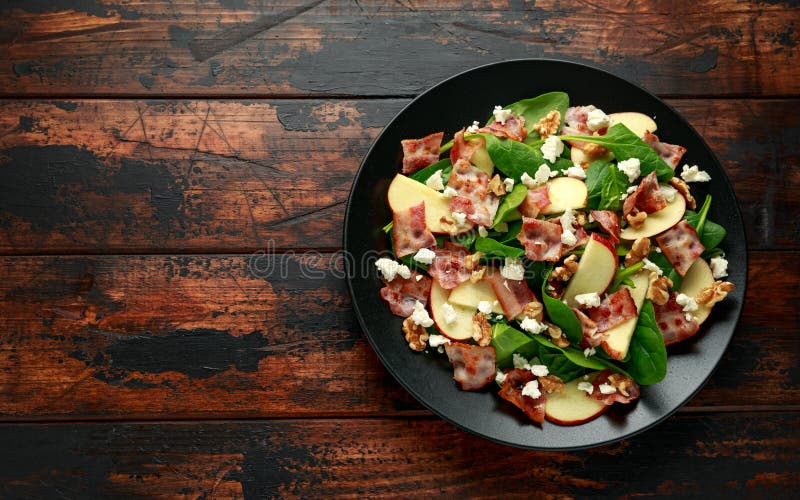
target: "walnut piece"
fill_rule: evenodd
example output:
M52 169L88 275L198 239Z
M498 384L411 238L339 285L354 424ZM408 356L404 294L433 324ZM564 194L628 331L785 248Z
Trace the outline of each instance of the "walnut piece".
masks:
M604 155L610 151L608 149L598 144L585 142L579 146L575 146L582 150L587 156L594 159Z
M636 384L631 378L624 375L617 373L615 373L608 376L608 383L617 389L617 391L626 397L630 396L628 389Z
M669 300L669 289L673 286L673 282L665 276L657 277L656 273L651 273L650 277L651 279L649 287L646 294L646 298L651 300L654 304L663 305Z
M563 262L563 266L559 266L554 269L551 274L550 278L562 281L568 281L577 270L578 266L578 260L576 255L572 254Z
M470 282L472 283L476 283L482 280L487 267L483 266L477 270L473 271L470 277Z
M628 223L632 228L637 229L641 227L644 223L647 217L647 212L639 212L636 214L629 214L625 217Z
M443 230L451 235L458 234L459 230L455 220L450 217L446 216L442 216L440 219L440 225Z
M486 255L482 252L475 252L475 253L468 255L464 258L465 266L467 270L475 270L478 266L480 259Z
M569 344L569 342L564 335L560 327L551 323L545 323L548 328L546 332L550 337L554 345L561 348L567 347Z
M724 299L727 295L727 294L735 289L735 285L733 283L720 281L715 281L713 284L700 290L697 295L696 300L697 304L712 306L714 304Z
M693 210L696 209L696 201L690 193L688 184L681 179L677 177L672 177L669 182L685 199L688 208Z
M563 381L558 377L554 375L548 375L543 377L539 377L538 380L541 387L546 393L560 392L560 393L565 391L565 385Z
M499 175L495 175L491 180L488 185L488 190L492 193L497 196L502 196L506 194L506 191L504 183Z
M572 273L576 272L578 268L578 258L576 254L572 254L564 260L564 267Z
M429 338L428 334L424 327L415 323L411 317L409 317L404 320L402 328L405 335L405 338L408 343L410 348L415 351L422 351L426 348L426 344Z
M557 133L561 120L561 113L557 110L551 110L546 116L542 118L534 125L533 130L539 133L542 139L546 139L548 137Z
M523 315L532 319L535 319L540 322L543 318L543 304L535 300L525 305L522 312Z
M574 213L576 225L583 226L587 224L587 217L585 212L581 211L577 211L575 212Z
M640 261L649 255L651 248L651 241L646 237L636 239L631 248L631 249L625 257L625 265L630 266Z
M474 314L473 319L473 339L481 346L487 346L491 343L492 337L491 326L488 322L485 315L479 312Z

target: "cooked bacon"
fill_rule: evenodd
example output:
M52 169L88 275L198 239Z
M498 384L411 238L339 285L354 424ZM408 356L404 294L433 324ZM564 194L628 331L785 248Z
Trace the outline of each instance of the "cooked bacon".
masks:
M489 282L506 316L510 319L517 317L530 302L537 300L534 294L530 289L525 280L513 280L503 277L499 272L488 270L483 278Z
M530 260L537 261L556 261L560 259L562 250L561 235L563 230L559 224L526 217L522 217L523 223L522 229L517 237L525 248L526 255Z
M676 300L678 293L674 291L670 296L669 300L663 305L653 304L655 312L655 318L667 346L693 336L699 331L699 324L694 320L686 320L686 313L682 310L683 306L679 305Z
M574 106L568 108L565 114L564 120L566 125L579 131L586 135L591 134L591 130L587 127L588 116L589 112L593 109L588 106Z
M463 390L471 391L481 389L492 381L496 374L496 355L494 346L478 346L460 343L451 343L444 346L449 360L454 367L454 378L460 385Z
M705 248L700 241L695 229L684 220L682 220L671 228L655 237L657 242L664 255L680 275L684 276L694 262L703 252Z
M404 156L403 159L402 174L408 174L413 173L434 163L439 160L441 143L443 138L444 132L438 132L419 139L407 139L401 141Z
M579 247L588 243L590 236L583 228L582 226L577 226L576 228L573 224L573 230L576 237L576 243L571 246L567 246L562 244L563 246L561 254L564 255L569 252ZM553 221L561 227L560 219L550 219Z
M434 251L436 255L428 270L429 274L437 281L442 288L447 289L451 289L466 281L470 278L472 271L467 269L465 258L469 253L463 246L450 242L444 242L444 248L435 248Z
M450 156L452 164L455 165L459 160L463 160L470 162L471 158L476 151L485 145L485 140L481 137L476 138L469 141L464 140L464 128L454 135L453 146L450 151Z
M467 210L462 213L467 214L467 219L477 224L490 227L499 205L499 198L489 191L488 186L490 180L488 174L473 166L466 160L461 159L455 163L447 185L459 194L451 199L450 208L453 212Z
M526 138L528 133L524 126L525 122L525 117L513 115L506 120L504 124L496 121L478 130L478 132L491 134L496 136L510 139L522 142Z
M407 279L397 276L390 282L382 280L385 286L380 290L380 295L389 305L391 312L396 315L404 318L409 316L413 313L415 302L418 301L425 305L427 304L432 284L432 280L423 274L412 272L411 276ZM417 276L423 276L418 281Z
M544 423L545 413L544 409L547 396L545 391L540 388L541 396L535 399L527 395L523 396L522 391L526 384L538 378L529 370L517 368L508 372L500 390L498 394L504 399L513 404L524 412L533 422Z
M630 378L623 375L614 373L611 369L606 369L597 374L592 382L594 389L592 393L589 397L601 401L606 405L611 405L616 402L627 404L636 399L640 396L640 388L638 384ZM614 386L613 379L624 381L624 387L619 387L614 393L608 394L604 394L600 391L599 386L605 384ZM622 391L627 392L627 397Z
M658 153L661 158L674 170L687 150L684 147L661 142L657 136L647 131L646 131L643 138L644 142L646 143Z
M593 347L600 345L605 336L598 332L596 323L582 311L576 308L572 308L572 309L579 321L581 326L583 335L580 345L582 348Z
M427 227L425 223L425 207L424 201L405 210L400 210L393 213L393 225L392 230L395 252L398 258L415 253L422 248L429 248L436 245L436 241L433 235Z
M598 307L588 309L587 312L589 317L596 323L598 333L602 333L619 324L631 318L637 317L638 311L635 303L627 288L622 288L617 291L606 296Z
M590 213L591 216L609 236L612 243L616 244L619 240L620 233L621 229L619 217L614 211L604 210L591 210Z
M626 199L623 206L623 217L635 210L642 212L651 213L664 208L667 204L666 200L660 190L656 173L657 172L653 171L642 179L636 190L630 195Z
M549 187L547 185L536 189L529 189L524 200L518 207L519 213L526 217L535 218L539 215L541 210L550 205L549 192Z

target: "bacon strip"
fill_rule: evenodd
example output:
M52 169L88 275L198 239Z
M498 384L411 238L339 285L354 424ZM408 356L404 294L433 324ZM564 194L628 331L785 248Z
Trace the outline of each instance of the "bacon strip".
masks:
M499 272L488 270L483 278L489 282L506 316L510 319L517 317L523 310L525 306L529 303L537 300L534 294L530 289L525 280L513 280L504 278Z
M452 164L455 165L459 160L463 160L470 162L474 152L485 146L485 140L481 137L476 138L469 141L464 140L465 131L464 128L454 135L453 146L450 151L450 156Z
M465 257L470 254L463 246L450 242L445 242L443 249L437 248L434 249L436 256L429 267L428 272L439 284L443 289L451 289L466 281L470 278L472 272L466 266Z
M407 139L401 141L404 156L403 159L402 174L408 174L413 173L434 163L439 160L441 143L443 138L443 132L438 132L419 139Z
M496 355L494 346L478 346L460 343L451 343L444 346L449 360L454 367L454 378L460 385L462 390L471 391L483 388L494 379L496 372Z
M694 262L703 252L705 248L700 241L695 229L683 219L674 226L656 237L655 238L659 246L665 256L680 275L684 276Z
M606 296L598 307L588 309L587 312L589 317L596 323L598 333L605 332L611 328L627 320L638 316L638 311L635 303L627 288L622 288L617 291Z
M655 318L667 346L693 336L699 331L699 324L693 320L687 320L682 306L677 303L676 299L678 292L673 292L670 296L669 300L663 305L653 304L655 312Z
M541 396L535 399L528 396L522 396L522 390L527 383L536 379L536 376L529 370L521 369L517 368L508 372L499 392L500 397L508 401L523 411L531 420L540 424L544 422L545 414L546 392L541 389Z
M587 127L588 114L593 108L586 106L577 106L568 108L564 116L565 123L561 133L563 135L582 136L580 135L589 136L593 135L592 131ZM582 150L591 157L595 157L600 156L609 152L606 148L599 145L583 141L575 140L568 141L568 143L572 146ZM598 135L604 135L607 129L598 130Z
M560 259L562 250L561 235L563 231L560 224L549 222L527 217L523 217L523 226L517 238L523 245L528 259L535 261L556 261Z
M619 216L614 211L604 210L591 210L590 214L593 219L598 222L600 226L609 236L610 241L615 244L619 242L619 238L621 229Z
M549 187L546 185L536 189L529 189L523 202L517 208L520 213L525 217L536 218L543 209L552 203L549 198Z
M598 332L597 324L582 311L576 308L572 308L572 309L579 321L581 326L583 335L580 345L583 348L599 346L606 337Z
M601 401L606 405L611 405L616 402L627 404L636 399L640 396L640 388L638 384L631 379L620 374L615 374L611 369L606 369L597 374L592 383L594 387L592 394L588 397ZM613 377L627 379L627 383L623 390L629 395L624 395L620 389L611 394L604 394L600 391L599 386L605 384L614 385L609 383L609 379Z
M684 147L661 142L657 136L647 131L646 131L643 138L644 142L646 143L657 152L662 159L674 170L687 150Z
M660 190L656 173L657 172L653 171L642 179L636 190L625 201L623 207L623 217L635 210L651 213L660 210L667 206L666 200Z
M499 137L506 138L521 142L527 137L528 133L524 126L525 122L525 117L513 115L506 120L504 124L496 121L478 130L478 132L491 134Z
M436 245L436 241L433 235L427 227L425 223L425 206L424 201L416 205L412 206L405 210L401 210L393 212L393 225L392 230L395 252L398 258L415 253L422 248L429 248Z
M384 286L380 291L381 298L387 302L392 313L398 316L405 318L413 314L415 302L418 301L425 305L427 304L432 284L432 280L423 274L413 272L408 280L397 275L390 283L383 279ZM417 276L422 276L418 281Z
M467 219L476 224L490 227L499 205L499 198L489 192L488 185L490 180L488 175L480 169L471 165L468 161L461 159L455 163L447 185L459 194L451 200L450 210L454 212L461 211L467 215Z

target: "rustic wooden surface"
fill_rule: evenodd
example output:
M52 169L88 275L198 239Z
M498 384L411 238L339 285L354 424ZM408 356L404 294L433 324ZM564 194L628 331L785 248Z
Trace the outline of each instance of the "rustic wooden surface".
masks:
M194 498L233 497L529 496L532 491L560 496L610 495L791 497L800 485L800 351L798 310L800 271L800 119L800 10L794 1L629 2L609 8L594 2L438 2L343 0L274 2L230 0L203 2L63 0L0 4L0 443L0 497L152 496ZM374 355L356 324L337 253L347 193L361 158L381 128L416 94L448 76L477 65L515 57L554 57L596 64L649 87L678 109L707 140L730 176L746 223L750 263L745 310L731 345L708 385L673 418L643 435L597 450L566 453L524 452L489 443L432 417L392 379ZM262 279L250 266L254 251L295 252L285 278ZM318 269L321 277L312 283L299 279L302 266Z

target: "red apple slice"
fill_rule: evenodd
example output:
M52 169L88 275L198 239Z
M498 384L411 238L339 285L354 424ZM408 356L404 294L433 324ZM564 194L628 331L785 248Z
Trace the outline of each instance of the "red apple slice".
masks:
M434 280L432 285L429 305L432 318L437 329L443 335L453 340L461 341L472 338L473 331L472 322L472 318L476 311L472 308L451 304L455 312L455 320L448 323L446 319L444 304L449 302L449 291L444 289Z
M606 337L601 344L606 353L612 358L618 360L622 360L627 354L632 336L638 321L638 317L632 317L606 331ZM630 277L634 285L634 289L624 285L620 288L628 288L632 298L639 312L645 300L649 284L649 271L644 270L635 274Z
M389 205L392 211L397 211L407 209L424 201L426 225L433 233L448 233L441 225L441 217L452 218L450 208L450 198L446 197L441 193L423 184L398 173L389 187L387 195Z
M682 195L676 194L673 200L667 204L665 208L649 214L641 226L635 229L629 226L622 230L620 237L626 240L635 240L639 238L653 236L669 229L682 219L686 208L686 202Z
M476 283L469 281L462 283L450 291L449 302L453 305L463 306L471 309L475 311L481 301L487 301L491 306L492 312L496 314L504 314L497 298L489 282L484 280L481 280Z
M577 270L569 282L562 297L571 308L579 306L573 298L577 295L591 293L604 293L616 274L618 263L618 258L613 245L604 238L596 233L592 233L579 262Z
M611 406L605 404L601 401L590 398L587 393L576 388L580 382L587 382L591 383L598 372L589 375L589 379L585 381L582 376L565 383L565 390L562 394L556 392L548 394L545 406L545 416L548 421L560 425L568 426L579 425L594 419L604 413Z
M643 137L646 131L655 132L657 128L655 121L650 117L641 113L635 112L621 112L608 115L610 119L610 127L620 122L624 125L639 137Z
M564 212L567 208L576 209L585 208L587 201L588 193L586 185L582 180L568 177L558 177L548 181L548 196L550 200L550 204L543 208L540 213L546 215L554 214Z
M689 269L684 277L680 287L680 292L692 298L696 298L701 289L711 286L715 280L711 269L704 259L698 258ZM702 324L706 320L710 313L712 308L704 304L698 304L698 310L692 312L696 319L698 324Z

